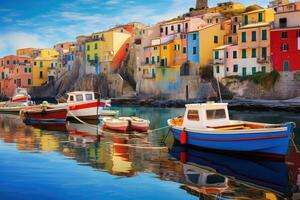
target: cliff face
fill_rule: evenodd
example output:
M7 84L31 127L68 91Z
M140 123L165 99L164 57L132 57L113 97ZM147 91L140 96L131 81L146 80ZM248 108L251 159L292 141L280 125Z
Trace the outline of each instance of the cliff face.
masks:
M221 80L223 85L224 85L226 89L233 93L233 96L253 99L266 99L273 100L275 99L282 100L294 98L300 96L300 72L284 72L280 74L280 78L276 81L274 85L270 87L266 87L248 80L242 81L235 79L229 78Z

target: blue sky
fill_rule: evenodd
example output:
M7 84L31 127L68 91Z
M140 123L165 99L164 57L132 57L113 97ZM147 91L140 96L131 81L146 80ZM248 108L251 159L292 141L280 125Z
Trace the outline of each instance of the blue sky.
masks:
M0 0L0 22L1 26L0 37L0 57L10 54L14 54L16 48L31 47L51 47L56 43L64 41L71 41L75 40L76 35L85 34L100 31L113 26L117 24L121 24L133 21L139 21L145 24L150 25L163 20L177 16L187 11L190 7L194 7L196 0L71 0ZM246 5L254 3L264 6L269 2L265 0L254 1L256 0L248 0ZM224 2L224 0L212 0L208 2L212 6L220 2Z

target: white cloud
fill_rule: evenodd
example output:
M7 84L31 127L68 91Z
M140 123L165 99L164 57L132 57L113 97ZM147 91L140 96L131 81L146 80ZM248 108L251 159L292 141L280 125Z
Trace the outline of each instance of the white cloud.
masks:
M11 54L15 54L15 50L19 48L33 47L37 48L41 48L49 46L43 39L41 36L34 34L22 32L7 32L9 33L0 34L0 55L1 57L7 54L7 53Z

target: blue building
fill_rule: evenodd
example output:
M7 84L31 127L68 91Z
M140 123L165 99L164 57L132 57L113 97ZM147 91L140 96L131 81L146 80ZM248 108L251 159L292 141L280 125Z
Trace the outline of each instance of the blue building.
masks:
M188 60L193 63L198 64L199 64L199 33L197 30L196 32L192 32L188 33L188 39L187 46L188 52L187 50L188 56Z

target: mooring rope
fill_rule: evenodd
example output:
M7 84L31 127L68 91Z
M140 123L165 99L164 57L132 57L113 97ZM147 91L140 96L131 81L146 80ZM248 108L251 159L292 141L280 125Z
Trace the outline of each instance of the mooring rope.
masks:
M292 143L292 144L294 147L297 153L300 153L300 151L299 151L297 146L294 140L295 139L295 135L293 131L291 139Z

